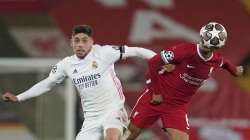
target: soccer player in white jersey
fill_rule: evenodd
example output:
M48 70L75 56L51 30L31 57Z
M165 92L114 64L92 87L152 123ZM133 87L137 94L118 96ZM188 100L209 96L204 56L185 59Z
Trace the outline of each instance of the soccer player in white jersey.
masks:
M144 48L123 46L115 46L107 45L103 46L94 44L91 27L87 25L79 25L74 28L72 32L71 45L75 54L65 58L56 64L52 69L48 77L35 85L26 91L16 96L13 93L7 92L2 96L2 99L7 102L20 102L43 94L52 89L55 85L60 83L67 77L71 79L73 84L77 87L80 96L85 119L81 129L76 138L76 140L119 140L123 133L123 129L126 128L126 124L128 120L127 114L124 108L124 103L125 99L122 91L122 87L119 79L118 79L114 70L114 63L120 59L137 56L148 60L156 54L152 51Z

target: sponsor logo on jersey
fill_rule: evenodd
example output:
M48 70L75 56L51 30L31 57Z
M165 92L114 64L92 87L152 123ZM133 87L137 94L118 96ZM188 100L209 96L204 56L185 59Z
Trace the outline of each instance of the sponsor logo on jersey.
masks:
M93 61L92 64L92 68L94 69L98 68L98 65L96 61Z
M179 75L181 76L178 76L186 82L192 85L199 86L203 83L204 79L200 79L189 75L186 73L182 74Z
M73 78L73 83L80 89L93 87L97 85L98 83L98 79L102 77L101 76L100 73L96 73L98 74L93 74L85 76L82 76L78 78Z

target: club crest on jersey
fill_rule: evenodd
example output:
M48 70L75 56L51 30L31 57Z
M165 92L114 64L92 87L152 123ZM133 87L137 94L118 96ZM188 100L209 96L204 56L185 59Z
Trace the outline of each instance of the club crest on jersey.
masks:
M98 65L96 61L93 61L92 64L92 68L94 69L98 68Z

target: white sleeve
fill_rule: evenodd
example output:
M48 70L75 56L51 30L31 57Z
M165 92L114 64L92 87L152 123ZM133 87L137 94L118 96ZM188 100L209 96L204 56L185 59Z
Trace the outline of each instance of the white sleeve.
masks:
M50 73L49 77L48 77L45 79L36 84L32 87L24 92L18 95L17 96L18 101L20 102L31 98L36 97L45 93L51 90L56 84L60 83L64 80L66 76L64 72L63 67L62 61L53 67Z
M131 47L125 46L125 51L123 55L123 58L132 57L139 57L145 59L149 59L153 57L153 56L157 54L151 50L143 48L137 47Z
M107 62L112 64L121 59L124 59L130 57L139 57L145 59L149 59L153 57L156 53L148 49L137 47L129 47L125 45L121 46L107 45L102 47L103 48L101 52L101 53L103 56L102 58Z
M114 63L120 59L122 59L124 51L124 46L107 45L100 47L102 48L100 54L103 60L109 64L113 64Z

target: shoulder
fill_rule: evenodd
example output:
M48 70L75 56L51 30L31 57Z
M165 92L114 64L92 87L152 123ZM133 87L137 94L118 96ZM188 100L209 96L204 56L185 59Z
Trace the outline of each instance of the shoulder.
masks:
M101 45L95 44L94 46L93 44L94 53L97 54L101 55L112 54L115 52L115 53L120 50L120 47L122 46L114 45Z
M67 65L78 61L75 55L71 55L73 56L68 56L60 60L56 65L56 66L65 67Z
M104 45L94 44L92 49L94 49L92 50L96 53L99 53L109 49L113 46L111 45Z
M58 62L64 63L68 63L72 61L76 60L75 55L71 55L73 56L68 56L64 58L60 61Z
M109 49L116 50L120 50L118 49L122 46L116 45L102 45L97 44L93 45L93 48L96 50L111 50Z
M197 47L197 44L189 43L180 43L182 44L178 44L171 47L172 50L187 51L195 51Z
M94 44L93 47L93 49L100 50L110 48L114 46L115 45L106 45Z
M224 58L220 53L216 52L213 53L214 57L213 55L213 61L217 63L218 65L222 65L224 60Z
M197 50L197 44L187 43L180 43L182 44L178 44L174 46L169 49L170 48L166 48L165 50L169 50L173 52L175 54L181 55L184 56L192 56L196 54Z

